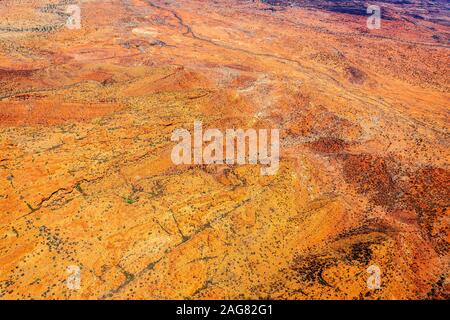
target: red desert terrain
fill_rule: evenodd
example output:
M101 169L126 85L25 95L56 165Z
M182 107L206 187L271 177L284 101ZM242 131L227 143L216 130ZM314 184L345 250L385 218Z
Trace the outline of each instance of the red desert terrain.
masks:
M365 1L334 1L143 0L5 0L0 3L0 299L449 299L449 220L450 174L449 168L450 24L448 1L374 1L382 10L381 29L368 29ZM259 165L176 165L171 161L172 131L181 128L192 130L194 121L202 121L204 128L280 129L280 167L276 175L261 176ZM67 28L67 5L79 5L82 28ZM74 267L80 270L79 288L68 287L67 279ZM374 289L367 285L373 268L379 269L380 286Z

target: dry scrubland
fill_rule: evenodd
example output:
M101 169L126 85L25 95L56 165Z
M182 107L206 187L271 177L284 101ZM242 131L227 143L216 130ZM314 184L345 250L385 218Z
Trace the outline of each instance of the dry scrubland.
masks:
M446 11L427 12L413 5L422 16L408 14L385 2L389 17L382 21L382 30L367 30L365 16L337 12L316 4L312 7L284 6L282 1L270 1L274 6L256 1L95 1L81 1L82 29L64 29L66 1L34 0L0 1L0 298L74 299L259 298L282 299L342 298L346 299L411 298L449 298L449 240L449 29ZM170 160L172 130L192 127L195 120L202 120L204 128L281 128L281 168L276 176L261 177L257 166L174 166ZM70 290L65 286L66 268L72 264L82 267L81 290ZM366 269L374 263L382 269L382 289L368 290Z

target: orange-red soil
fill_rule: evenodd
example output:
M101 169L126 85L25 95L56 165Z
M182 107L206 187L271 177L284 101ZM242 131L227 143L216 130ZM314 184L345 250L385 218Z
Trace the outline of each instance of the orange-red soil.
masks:
M155 0L81 1L81 30L64 28L65 1L46 0L0 1L0 299L182 299L267 299L448 299L449 293L449 113L449 27L439 19L406 17L397 7L385 4L392 17L383 21L381 30L367 30L365 17L313 7L270 5L255 1L161 1ZM281 137L280 171L274 176L260 176L258 166L175 166L170 159L172 131L179 128L191 129L195 120L202 120L204 128L280 128ZM81 286L77 291L66 287L68 265L81 267ZM367 288L367 268L373 264L381 269L381 289Z

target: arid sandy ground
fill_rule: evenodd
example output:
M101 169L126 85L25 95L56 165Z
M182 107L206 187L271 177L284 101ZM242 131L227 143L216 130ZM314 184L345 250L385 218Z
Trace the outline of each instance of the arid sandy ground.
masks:
M313 7L270 5L255 1L201 1L93 0L81 1L81 29L66 29L64 11L68 1L34 0L0 1L0 299L182 299L338 299L449 299L449 100L449 42L448 11L425 12L421 17L397 12L398 7L383 3L389 15L378 30L367 30L366 17ZM260 176L258 166L175 166L170 159L172 133L176 128L192 128L195 119L210 128L280 128L281 137L281 168L275 176ZM66 287L68 266L81 267L81 286L77 291ZM381 288L373 291L367 287L368 267L374 265L381 269Z

